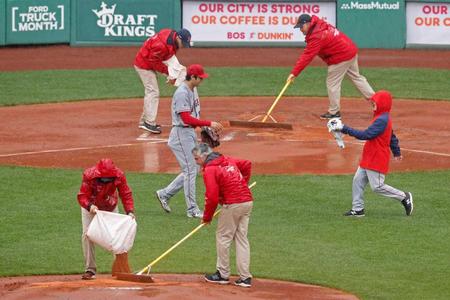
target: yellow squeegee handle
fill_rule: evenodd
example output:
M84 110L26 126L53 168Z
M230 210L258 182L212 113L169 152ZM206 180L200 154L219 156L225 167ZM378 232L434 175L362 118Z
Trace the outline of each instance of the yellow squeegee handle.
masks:
M199 225L193 230L183 238L166 251L157 258L150 263L150 264L136 274L140 275L146 272L154 265L158 262L173 250L203 227L206 223L202 223ZM213 218L222 210L220 209L219 209L214 213ZM249 187L251 189L255 184L256 186L256 182L253 182Z
M264 123L272 112L272 111L275 107L278 102L281 98L287 88L292 82L292 80L288 80L279 94L273 103L269 110L266 114L262 120L263 124Z

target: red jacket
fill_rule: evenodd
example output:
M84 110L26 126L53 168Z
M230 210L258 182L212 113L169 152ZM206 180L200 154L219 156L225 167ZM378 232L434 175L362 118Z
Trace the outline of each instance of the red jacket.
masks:
M315 16L312 16L310 28L305 38L306 43L306 47L302 55L300 56L291 72L292 75L298 76L314 58L317 54L327 65L334 65L352 59L357 53L358 49L351 39L331 25Z
M254 201L250 190L248 184L251 174L251 162L247 160L241 160L229 157L227 157L217 153L211 153L208 157L203 169L203 177L206 189L205 196L205 206L203 220L205 222L210 222L219 203L222 205L227 204L244 203L242 202Z
M80 206L89 211L91 205L97 206L99 210L113 211L118 203L118 195L120 195L126 213L133 212L134 210L134 204L131 191L127 183L124 173L118 168L114 166L113 162L109 159L102 159L94 166L85 170L83 173L82 183L79 192L77 196ZM114 177L113 182L103 183L99 182L98 177Z
M367 140L364 145L360 166L365 169L374 170L384 174L387 174L389 168L390 154L390 149L392 130L392 122L389 114L388 117L387 125L382 133L373 139ZM389 92L381 91L374 94L371 100L376 103L377 107L372 120L372 124L385 113L389 113L392 106L392 98Z
M146 40L143 45L140 49L135 58L134 65L142 69L156 71L161 73L168 74L168 68L165 64L161 63L176 54L177 48L176 40L177 32L173 30L169 29L163 29L158 33L151 37Z

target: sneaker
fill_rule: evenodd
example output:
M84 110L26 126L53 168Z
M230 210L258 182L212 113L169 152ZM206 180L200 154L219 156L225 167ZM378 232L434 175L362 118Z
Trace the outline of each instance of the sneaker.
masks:
M205 281L213 283L221 284L226 285L224 284L229 284L229 280L228 278L224 278L221 276L219 271L216 271L216 273L208 275L206 273L204 277Z
M199 211L195 211L193 212L187 212L187 217L192 218L197 218L202 219L203 217L203 212Z
M412 214L413 210L413 197L411 193L409 192L405 192L406 196L404 200L401 201L401 202L405 209L406 215L409 216Z
M167 202L167 200L166 200L159 195L159 191L155 191L156 197L159 201L163 210L167 212L168 213L172 212L171 211L171 210Z
M332 114L328 112L327 112L324 114L320 115L320 119L325 119L340 118L341 116L340 112L338 111L337 113L333 114Z
M352 210L347 211L349 212L344 213L344 216L348 216L363 217L365 216L365 212L364 209L357 211L356 211L352 209Z
M248 278L243 280L241 279L236 280L234 283L236 286L246 287L247 288L251 287L251 279L250 277Z
M138 127L142 129L143 129L155 134L159 134L163 131L161 131L161 126L156 124L157 125L152 125L145 122L143 124Z
M96 278L95 273L91 271L86 271L81 277L82 280L92 280Z

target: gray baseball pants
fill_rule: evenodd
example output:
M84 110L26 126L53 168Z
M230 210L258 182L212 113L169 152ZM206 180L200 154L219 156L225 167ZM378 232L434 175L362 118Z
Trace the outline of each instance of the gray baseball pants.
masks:
M353 183L352 194L353 198L352 207L353 210L358 211L364 209L364 189L369 182L372 191L380 195L401 201L407 196L404 192L397 189L384 183L385 175L379 172L358 167L353 179Z
M196 200L196 179L198 172L198 166L195 161L192 151L197 143L197 137L194 128L188 127L179 127L173 126L169 136L168 145L174 154L181 168L181 173L165 188L159 191L161 196L162 197L168 200L183 188L184 190L185 199L188 213L193 213L199 211L199 210Z

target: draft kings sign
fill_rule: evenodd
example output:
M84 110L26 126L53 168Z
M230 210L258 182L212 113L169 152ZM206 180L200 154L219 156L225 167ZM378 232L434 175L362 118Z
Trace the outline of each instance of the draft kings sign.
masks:
M336 2L240 2L192 1L183 1L183 26L191 31L194 44L197 42L210 42L233 43L237 42L252 43L258 42L269 43L296 43L304 41L304 36L299 30L293 28L295 25L299 16L305 13L312 15L316 15L333 25L336 23Z

